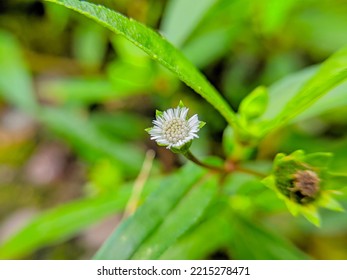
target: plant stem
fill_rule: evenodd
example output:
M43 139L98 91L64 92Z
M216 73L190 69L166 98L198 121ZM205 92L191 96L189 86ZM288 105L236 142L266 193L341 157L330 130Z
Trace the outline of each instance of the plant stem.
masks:
M197 158L188 150L184 155L187 159L202 167L215 171L226 174L235 172L235 171L244 173L256 176L262 178L266 177L267 175L260 172L243 167L240 166L232 163L231 165L222 167L219 167L208 164L201 161Z
M263 178L265 178L267 175L257 171L242 167L238 166L235 168L235 172L236 171L249 174L252 175Z
M226 171L224 168L215 166L202 162L198 159L188 150L184 155L187 159L202 167L215 171L223 173L227 172Z

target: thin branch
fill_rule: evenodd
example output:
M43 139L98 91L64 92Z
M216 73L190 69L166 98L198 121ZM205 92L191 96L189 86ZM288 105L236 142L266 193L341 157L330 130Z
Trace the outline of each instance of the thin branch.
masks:
M236 171L240 172L245 173L259 177L264 178L267 176L266 174L253 170L246 168L238 166L237 165L234 171Z
M224 167L219 167L208 164L202 162L198 159L188 150L185 154L186 158L190 160L196 164L202 167L225 174L232 173L236 171L249 174L252 175L263 178L267 176L267 175L254 170L243 167L240 166L232 162L228 161L226 163Z
M187 157L186 158L190 160L196 164L202 167L215 171L224 173L227 171L223 168L207 164L203 162L202 162L198 159L188 150L187 153L183 154Z

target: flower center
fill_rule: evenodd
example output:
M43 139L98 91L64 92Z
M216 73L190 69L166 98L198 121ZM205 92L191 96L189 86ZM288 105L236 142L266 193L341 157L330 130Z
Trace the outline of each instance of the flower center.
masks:
M187 122L187 121L178 118L174 118L164 123L163 128L163 135L169 142L174 144L181 140L183 140L188 136L189 132L189 128Z

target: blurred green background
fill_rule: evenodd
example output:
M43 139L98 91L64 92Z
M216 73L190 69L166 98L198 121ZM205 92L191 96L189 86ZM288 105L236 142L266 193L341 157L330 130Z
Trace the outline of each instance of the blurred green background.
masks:
M177 106L180 99L207 124L191 149L199 156L215 155L223 157L222 135L227 123L216 111L169 72L123 38L115 35L86 18L60 6L31 0L1 0L0 5L0 243L5 241L31 220L47 210L81 198L91 199L85 203L94 207L83 213L84 204L75 206L74 210L81 209L81 224L69 233L59 233L60 225L56 224L49 229L43 227L42 231L57 229L55 238L44 242L44 247L38 242L14 258L30 259L89 259L122 218L126 198L118 205L103 203L105 197L130 192L133 181L140 171L147 149L154 149L157 155L150 175L155 178L172 173L184 163L183 159L151 141L143 129L150 126L155 110ZM279 81L283 87L299 71L311 71L309 67L314 67L347 43L347 2L343 0L286 0L203 0L199 1L171 0L102 0L92 1L120 12L157 30L185 54L207 77L236 111L242 99L258 85L269 86ZM229 180L232 192L240 190L239 195L234 197L234 207L247 212L248 195L256 195L256 215L261 223L287 237L313 259L347 259L347 214L322 211L323 225L321 229L315 228L302 219L291 217L272 193L268 194L263 187L236 176ZM347 141L346 99L333 101L339 104L339 109L323 103L321 113L308 115L263 140L256 158L267 166L277 152L290 152L302 148L309 152L335 152L333 167L336 171L346 171ZM216 246L205 258L232 258L225 248ZM29 231L26 238L31 239L37 233ZM68 222L68 215L63 217L63 225ZM253 258L246 253L240 257ZM337 90L346 92L346 86Z

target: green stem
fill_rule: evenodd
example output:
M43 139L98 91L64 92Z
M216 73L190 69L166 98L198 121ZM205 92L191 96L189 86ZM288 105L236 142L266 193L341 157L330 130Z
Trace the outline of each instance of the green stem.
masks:
M202 167L215 171L223 173L224 173L227 171L223 168L219 167L204 163L205 162L202 162L198 159L188 150L184 155L187 159Z
M225 174L235 172L235 171L244 173L256 176L262 178L266 177L267 175L260 172L236 165L232 164L228 167L224 166L225 167L219 167L208 164L201 161L197 158L188 150L187 152L183 154L187 159L202 167L215 171Z
M252 175L263 178L265 178L267 175L257 171L242 167L238 166L235 168L235 172L236 171L249 174Z

